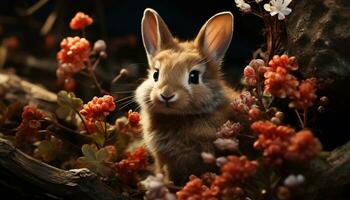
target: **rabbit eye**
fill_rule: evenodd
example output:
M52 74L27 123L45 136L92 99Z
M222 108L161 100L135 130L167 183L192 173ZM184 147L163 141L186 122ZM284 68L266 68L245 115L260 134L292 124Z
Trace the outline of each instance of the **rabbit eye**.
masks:
M194 70L190 72L189 77L189 84L198 84L199 82L199 71L195 70Z
M159 75L159 71L155 71L153 75L154 81L157 82L158 80Z

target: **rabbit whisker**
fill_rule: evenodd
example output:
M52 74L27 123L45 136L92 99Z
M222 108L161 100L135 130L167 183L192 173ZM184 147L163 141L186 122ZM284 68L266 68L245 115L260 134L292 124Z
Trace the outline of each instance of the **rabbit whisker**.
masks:
M134 97L134 95L130 95L132 96L128 96L124 98L117 100L114 102L119 103L120 102Z

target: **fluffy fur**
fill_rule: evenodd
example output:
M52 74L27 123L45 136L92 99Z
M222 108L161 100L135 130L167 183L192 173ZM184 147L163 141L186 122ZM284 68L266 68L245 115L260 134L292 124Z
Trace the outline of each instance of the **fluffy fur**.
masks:
M211 168L204 164L201 157L201 152L215 152L213 141L215 137L215 133L220 126L229 119L233 118L229 108L232 98L236 96L236 92L228 87L222 79L220 68L222 58L231 40L233 28L233 15L227 12L218 14L211 18L203 27L194 41L180 42L172 36L165 23L153 9L146 9L142 23L142 33L149 64L149 77L136 89L136 101L141 105L141 122L144 128L144 141L148 149L155 158L157 172L165 173L170 180L179 185L184 184L191 174L200 175ZM197 70L199 74L199 84L189 84L189 75L192 70ZM171 101L165 102L160 95L168 96L175 95ZM159 74L157 82L153 76L157 70Z

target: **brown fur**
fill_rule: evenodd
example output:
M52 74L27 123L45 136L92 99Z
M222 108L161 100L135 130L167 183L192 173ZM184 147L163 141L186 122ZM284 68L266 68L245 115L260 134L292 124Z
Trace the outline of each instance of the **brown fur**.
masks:
M201 157L201 152L214 152L213 142L217 129L225 122L233 117L229 108L232 98L236 96L236 92L224 83L220 69L221 59L228 46L222 43L232 40L227 33L220 33L225 41L220 41L213 35L204 35L208 28L204 26L194 41L184 42L179 42L172 37L165 24L156 12L149 9L145 11L143 26L143 36L150 67L149 76L136 90L136 99L141 107L141 122L144 128L144 142L156 161L157 172L165 173L176 184L184 184L191 174L201 175L205 171L210 170L209 166L204 164ZM188 84L188 75L194 68L201 72L201 82L197 84ZM173 102L166 104L160 100L160 93L168 96L175 94L177 99ZM153 81L153 75L155 71L155 67L159 68L159 81ZM201 42L217 42L212 46L201 46L207 44ZM223 18L219 15L218 19L221 24ZM159 28L152 32L151 28ZM215 27L209 27L216 31Z

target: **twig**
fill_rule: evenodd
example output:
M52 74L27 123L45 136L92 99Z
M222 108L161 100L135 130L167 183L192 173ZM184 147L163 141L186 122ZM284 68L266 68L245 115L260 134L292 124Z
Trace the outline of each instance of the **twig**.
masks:
M29 16L30 15L31 15L45 5L49 0L40 0L37 2L29 8L26 10L25 14Z
M88 69L87 67L88 73L90 78L92 79L93 83L97 89L98 89L101 94L104 94L109 93L102 89L102 88L98 82L97 78L96 77L94 69L89 59L87 62Z
M262 18L262 15L258 12L257 11L252 9L251 12L252 14L260 18Z
M111 82L112 84L118 81L123 75L122 73L118 73L117 77L116 75L115 77Z
M304 109L303 118L304 127L308 126L307 125L307 109Z
M255 139L258 137L252 135L244 134L240 134L240 133L237 135L246 137L250 138Z
M257 86L258 100L262 107L263 107L266 113L267 109L263 101L263 95L260 81L258 78L257 82Z
M55 9L54 11L50 13L40 31L42 33L40 34L46 35L51 29L55 22L57 18L57 12Z
M98 57L94 64L92 66L92 70L95 71L95 70L98 65L100 61L100 57Z
M73 109L74 112L78 115L82 122L87 133L90 134L88 128L88 127L85 121L81 115L77 110Z
M299 111L298 113L297 109L294 109L295 112L297 116L301 126L303 129L305 127L304 123L301 117Z
M51 120L47 118L46 119L47 121L52 123L58 127L65 130L69 132L73 132L77 134L81 134L77 132L76 131L61 124L55 120Z
M107 124L106 120L104 120L104 124L105 128L104 126L104 131L105 143L107 139Z

